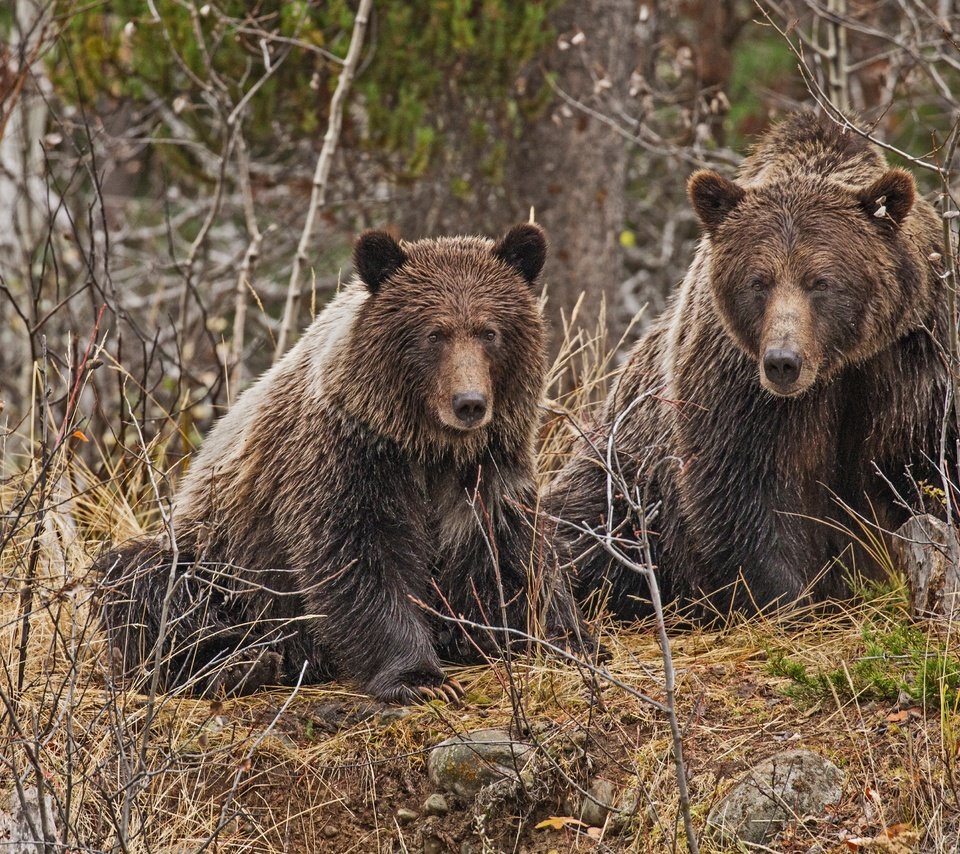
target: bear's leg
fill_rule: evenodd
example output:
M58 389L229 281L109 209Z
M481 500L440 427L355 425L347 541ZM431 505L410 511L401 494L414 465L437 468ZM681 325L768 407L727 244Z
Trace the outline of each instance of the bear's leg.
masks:
M244 696L255 692L263 687L281 684L284 670L284 659L280 653L267 649L244 654L238 653L216 669L215 673L208 681L202 693L204 697L231 696Z
M296 492L296 502L279 514L297 521L287 534L289 564L296 567L312 633L334 672L382 701L402 703L420 702L438 696L456 698L461 693L441 669L425 604L431 603L430 556L435 546L427 527L428 506L420 479L411 467L407 450L372 436L352 425L330 422L330 444L317 467L318 474L305 492Z
M644 576L619 562L603 547L601 539L609 533L618 538L617 548L632 562L642 566L646 564L646 554L639 541L640 523L616 489L609 489L607 469L595 457L592 451L584 451L570 462L547 498L547 510L552 520L554 545L561 563L572 576L577 600L589 616L607 610L623 621L641 619L653 613L647 581ZM663 520L662 510L650 526L650 545L655 564L658 557L659 530ZM673 600L668 578L658 573L661 599L665 604ZM659 489L646 497L650 506L660 502ZM624 478L636 477L635 473L624 472Z
M448 553L440 556L439 586L441 602L440 610L451 617L439 631L440 647L444 656L458 662L471 662L488 655L499 655L511 648L535 642L540 638L559 648L591 655L597 651L597 643L584 623L569 586L569 580L559 569L555 554L524 508L535 507L535 496L531 490L519 500L503 499L493 516L495 520L493 533L485 533L478 518L472 534ZM473 626L456 622L461 618Z
M330 573L326 561L302 572L304 594L314 631L324 654L339 675L353 681L372 696L387 703L410 704L437 698L456 700L463 696L459 684L445 676L434 648L434 640L423 604L432 601L426 579L425 558L419 554L425 539L396 532L390 537L390 526L365 525L362 542L348 543L340 554L362 556L354 560L343 558L344 569Z
M354 681L367 693L384 702L402 704L417 703L436 698L454 701L462 697L462 690L457 682L445 677L436 653L425 613L417 602L426 600L408 591L400 578L391 577L393 573L378 573L376 578L362 578L363 568L353 567L336 578L320 584L308 594L310 613L316 616L316 627L324 652L334 664L339 674Z
M226 574L220 565L200 562L191 554L182 552L175 556L154 542L139 542L103 555L93 567L103 573L100 595L106 631L121 677L146 677L145 684L151 683L153 668L159 663L158 689L165 691L183 687L199 695L250 693L265 685L279 683L285 643L296 630L275 617L276 605L262 598L262 588L257 590L264 620L250 619L251 601L245 601L242 589L231 590L225 585L238 578L236 569ZM175 575L169 591L171 569Z
M732 532L728 539L740 548L724 547L717 543L704 551L712 557L708 560L681 560L675 564L676 581L691 616L701 625L724 624L732 614L772 614L814 601L818 598L811 582L829 556L825 554L811 562L807 555L820 555L824 551L815 538L806 536L802 525L795 525L788 532L778 523L780 514L768 508L753 511L749 524L752 537L738 540ZM794 555L802 555L806 560L799 564ZM736 531L735 523L731 519L730 532Z

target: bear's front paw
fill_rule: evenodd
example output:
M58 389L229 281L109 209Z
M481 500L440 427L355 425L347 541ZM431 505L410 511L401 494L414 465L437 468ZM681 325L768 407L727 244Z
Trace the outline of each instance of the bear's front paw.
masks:
M201 695L207 697L238 697L253 693L267 686L280 684L283 672L283 657L275 651L263 650L254 659L248 659L238 656L239 660L232 660L226 663L208 682Z
M399 680L389 685L372 690L372 694L383 702L401 705L413 705L425 703L434 700L441 700L451 704L459 704L465 696L465 691L456 679L442 677L438 680L425 674L421 674L408 679Z

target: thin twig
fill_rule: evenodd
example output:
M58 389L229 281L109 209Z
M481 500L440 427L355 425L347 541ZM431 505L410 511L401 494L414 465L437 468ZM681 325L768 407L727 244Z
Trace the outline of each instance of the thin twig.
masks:
M29 642L31 623L31 615L35 584L41 546L41 537L45 522L47 473L52 456L48 444L49 406L50 389L48 383L48 356L46 335L41 335L40 395L41 399L40 413L41 423L41 469L39 477L38 508L33 530L27 576L20 592L21 616L21 627L16 691L18 696L23 689Z
M307 259L307 251L312 239L317 212L325 203L327 184L341 129L344 105L357 68L373 0L361 0L354 24L350 45L335 91L330 103L330 114L327 128L320 154L317 161L306 219L293 262L282 320L274 356L275 361L283 354L297 316L300 302L300 282L302 271Z

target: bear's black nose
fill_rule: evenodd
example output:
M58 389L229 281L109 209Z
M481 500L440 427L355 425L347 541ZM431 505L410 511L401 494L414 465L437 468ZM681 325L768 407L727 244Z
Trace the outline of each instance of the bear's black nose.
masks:
M452 400L452 406L455 417L465 426L473 426L483 419L487 409L487 403L486 396L480 391L468 391L455 394Z
M798 379L802 365L802 356L794 350L778 348L770 348L763 356L763 368L766 378L772 383L779 386L788 386L792 384Z

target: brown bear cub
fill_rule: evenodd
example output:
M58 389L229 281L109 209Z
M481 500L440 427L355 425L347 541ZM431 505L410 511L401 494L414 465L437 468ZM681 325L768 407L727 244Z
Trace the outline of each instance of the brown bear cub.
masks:
M111 643L128 671L149 671L162 659L162 687L187 684L200 691L248 692L270 682L345 677L382 701L407 703L437 696L456 697L460 688L444 676L440 659L466 663L503 650L516 633L467 627L437 617L448 614L484 626L529 632L539 625L555 641L574 645L583 637L573 597L552 571L529 512L536 506L534 444L545 377L545 329L533 286L545 260L546 242L539 226L517 225L497 243L467 236L399 243L384 232L365 232L354 247L356 276L317 317L297 345L242 396L208 436L176 496L172 520L175 542L139 542L108 554L98 562L105 575L105 618Z
M667 311L636 346L606 404L601 427L584 441L555 481L548 503L551 516L561 519L558 536L577 572L580 596L607 597L611 610L625 620L649 612L645 579L613 562L595 538L610 518L632 561L644 563L638 504L608 492L606 449L612 431L617 465L643 513L650 514L649 539L661 592L699 619L845 596L849 569L870 570L852 545L853 513L890 531L905 520L908 502L922 504L921 481L941 482L930 461L937 459L947 381L942 348L948 333L948 317L939 261L941 227L932 206L918 197L910 174L889 168L877 147L810 113L799 113L776 126L747 157L735 182L705 170L691 176L688 194L706 233L688 274Z

